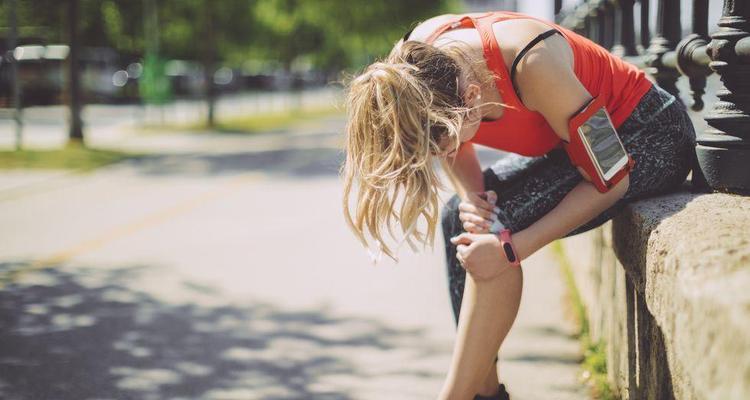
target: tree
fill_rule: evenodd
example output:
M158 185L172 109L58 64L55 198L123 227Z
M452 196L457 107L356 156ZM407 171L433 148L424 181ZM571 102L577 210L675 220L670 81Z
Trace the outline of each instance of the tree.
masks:
M83 144L83 124L81 116L82 104L82 99L80 83L80 70L79 63L80 45L78 28L79 20L78 0L67 0L67 13L68 43L70 49L67 61L67 73L68 77L67 86L67 100L69 108L69 140L78 144Z
M370 63L373 58L387 53L395 42L416 22L440 13L456 11L459 6L456 0L414 0L410 1L392 0L371 1L367 0L320 0L316 1L294 0L258 0L254 11L259 25L259 42L270 42L275 44L262 49L267 57L281 61L285 65L291 64L296 57L309 56L317 66L333 70Z
M302 60L328 72L335 72L345 68L362 66L387 53L398 38L417 22L440 13L457 11L461 0L244 0L152 0L156 3L159 22L160 57L199 61L203 65L210 120L216 93L212 85L215 66L225 63L237 66L250 59L278 62L286 71L290 71L295 62ZM76 24L80 33L80 46L106 46L132 57L143 57L146 52L143 2L131 0L67 0L78 6ZM62 17L59 0L35 0L20 3L18 12L21 38L37 35L43 44L60 43L66 36L61 33L68 31ZM0 2L0 14L6 19L6 6Z

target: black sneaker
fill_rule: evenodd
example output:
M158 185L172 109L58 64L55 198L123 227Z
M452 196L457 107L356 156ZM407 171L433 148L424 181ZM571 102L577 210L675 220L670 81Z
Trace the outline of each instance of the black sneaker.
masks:
M500 384L498 393L492 396L486 396L476 395L473 400L510 400L509 394L508 393L505 388L504 384Z

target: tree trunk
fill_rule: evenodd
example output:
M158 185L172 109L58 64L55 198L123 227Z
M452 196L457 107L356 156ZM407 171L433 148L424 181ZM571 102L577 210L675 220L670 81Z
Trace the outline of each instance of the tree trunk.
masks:
M16 150L22 150L22 123L21 112L22 106L21 102L20 83L18 76L18 62L15 58L15 53L10 62L10 71L12 94L13 117L15 122ZM17 46L17 27L16 4L16 0L9 1L9 22L10 30L8 38L8 52L12 54Z
M69 108L69 142L83 144L83 123L81 118L82 102L82 96L80 84L80 67L79 63L80 45L78 31L78 25L79 21L78 12L78 0L68 0L68 36L70 48L67 65L68 84L67 91L67 101Z
M213 12L210 0L204 0L204 40L203 63L205 86L205 96L207 104L207 126L212 129L215 125L215 110L216 92L213 80L214 76L215 64L216 44L214 39Z

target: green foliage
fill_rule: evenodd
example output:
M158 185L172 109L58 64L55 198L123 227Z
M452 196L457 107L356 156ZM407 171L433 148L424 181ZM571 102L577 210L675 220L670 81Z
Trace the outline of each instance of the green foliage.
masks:
M584 361L583 363L584 375L592 390L593 398L600 400L618 400L619 396L613 391L609 383L607 374L606 347L604 341L592 342L590 336L587 334L581 337L584 350Z
M330 70L363 65L385 54L405 31L419 21L441 13L458 11L458 0L223 0L155 0L158 8L160 52L163 57L170 58L200 60L207 51L213 51L219 59L238 66L247 59L275 60L288 69L296 63L302 61ZM141 55L145 52L144 27L144 14L145 2L141 0L78 0L81 37L83 46L109 46L127 55ZM66 1L54 0L21 1L17 11L21 36L51 44L64 42L66 26ZM7 24L7 1L0 4L0 27Z
M130 2L132 6L126 7L123 6L121 1L109 0L101 1L101 19L106 39L106 43L110 44L115 48L122 52L129 54L133 54L141 52L144 46L143 27L143 10L138 1ZM135 8L132 3L140 5Z
M70 169L85 172L129 158L141 156L137 154L87 148L73 142L63 149L51 150L31 150L9 151L0 151L0 169L30 168L37 169Z
M18 23L18 29L19 37L30 38L35 41L41 40L53 43L60 43L63 39L63 29L61 23L61 11L62 9L60 0L36 0L32 1L16 0L16 16ZM9 2L4 0L0 5L0 28L3 33L3 39L9 33L9 16L8 12Z
M280 46L275 47L277 60L287 61L294 54L311 54L315 64L333 69L345 66L358 66L371 62L373 58L386 54L397 40L412 26L419 21L441 13L456 11L459 3L451 0L413 0L409 1L395 0L368 1L322 0L316 1L294 0L258 0L256 14L262 26Z

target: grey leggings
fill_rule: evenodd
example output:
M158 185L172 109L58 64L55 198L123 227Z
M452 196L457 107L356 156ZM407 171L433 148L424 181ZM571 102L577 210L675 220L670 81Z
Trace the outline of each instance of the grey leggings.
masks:
M606 222L618 213L624 205L637 199L673 191L684 181L694 162L695 132L684 105L668 92L654 85L642 98L631 114L618 129L618 133L627 151L635 159L635 165L629 176L629 188L624 197L612 207L590 221L568 233L566 237L590 230ZM484 171L484 183L486 190L494 190L498 195L497 205L500 210L498 219L513 232L523 230L554 208L583 178L569 160L564 150L556 149L541 157L526 157L515 154L509 154ZM456 249L448 239L464 231L458 216L459 197L455 196L443 208L442 225L445 243L448 281L454 316L457 324L465 282L465 271L455 259Z

